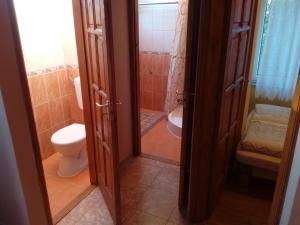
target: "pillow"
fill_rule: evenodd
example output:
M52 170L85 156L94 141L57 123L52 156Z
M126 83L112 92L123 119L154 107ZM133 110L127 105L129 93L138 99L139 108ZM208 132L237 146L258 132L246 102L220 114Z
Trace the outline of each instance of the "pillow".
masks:
M290 113L291 109L287 107L283 107L279 106L262 104L256 104L255 107L255 114L254 114L252 119L255 120L267 121L274 122L282 124L288 124L289 120Z

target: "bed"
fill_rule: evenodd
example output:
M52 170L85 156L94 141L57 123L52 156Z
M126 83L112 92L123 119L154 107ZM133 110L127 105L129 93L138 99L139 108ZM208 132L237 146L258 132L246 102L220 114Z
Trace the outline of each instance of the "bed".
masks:
M257 168L275 172L277 172L281 161L281 157L284 150L284 144L290 113L290 108L278 106L261 104L256 104L254 110L250 113L248 117L246 129L238 146L236 153L236 157L237 161L243 164Z

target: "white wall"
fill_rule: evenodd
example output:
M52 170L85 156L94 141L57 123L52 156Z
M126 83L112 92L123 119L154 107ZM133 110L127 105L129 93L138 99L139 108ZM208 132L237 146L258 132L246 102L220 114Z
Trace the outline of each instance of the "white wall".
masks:
M72 0L59 0L61 5L61 15L62 21L61 27L62 29L63 43L64 63L69 65L73 65L78 66L77 50L76 45L75 33L74 24L73 14L72 5Z
M164 52L171 52L174 36L175 34L176 20L178 4L163 4L161 5L139 5L139 37L140 49L141 51ZM156 2L152 0L147 2ZM160 0L159 2L165 2Z
M67 64L77 65L77 58L75 41L74 24L73 20L71 0L14 0L15 9L16 11L24 58L27 72L30 72L56 66Z
M285 198L284 205L281 217L280 225L296 225L300 224L300 215L299 211L300 207L300 157L300 132L299 132L295 149L295 152L291 170L291 172L288 184L286 196Z

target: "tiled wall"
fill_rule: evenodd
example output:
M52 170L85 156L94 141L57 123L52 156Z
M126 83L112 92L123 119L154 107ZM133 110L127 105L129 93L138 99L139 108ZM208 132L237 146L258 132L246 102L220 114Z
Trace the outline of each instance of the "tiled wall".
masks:
M176 19L178 4L149 4L145 5L141 4L139 6L139 37L140 49L141 51L164 52L171 52L173 40L174 39L176 24Z
M29 86L34 115L38 136L42 159L47 158L55 152L50 140L52 134L59 129L74 122L78 122L83 123L83 113L78 107L75 93L75 89L71 79L69 79L79 75L78 69L68 68L62 68L49 72L41 72L37 74L32 74L28 76Z
M167 81L170 63L170 54L162 54L147 52L140 52L140 85L141 107L144 108L159 111L164 111L164 107L167 90Z

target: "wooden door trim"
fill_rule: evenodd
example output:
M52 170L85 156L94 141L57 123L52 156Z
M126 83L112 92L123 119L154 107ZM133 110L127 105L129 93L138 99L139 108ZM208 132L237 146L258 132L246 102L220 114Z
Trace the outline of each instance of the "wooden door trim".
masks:
M129 36L130 70L130 78L132 87L131 90L132 114L132 130L133 156L137 156L141 155L141 137L140 114L141 99L140 92L140 75L139 44L139 37L138 14L138 0L128 0L128 14L129 24L128 22Z
M190 116L195 115L191 122L193 127L192 137L196 137L196 131L203 128L199 119L204 116L214 119L217 115L215 110L211 110L204 115L201 110L206 98L214 99L218 99L217 95L211 96L213 90L211 87L215 85L220 91L222 83L217 80L210 79L211 83L210 86L203 86L203 82L209 78L205 76L207 60L214 59L214 65L213 72L217 78L225 69L226 48L228 37L228 31L223 29L229 28L229 21L228 14L226 20L226 9L228 5L222 4L218 1L212 0L197 1L193 0L189 0L189 6L194 9L189 11L189 21L194 21L188 25L192 36L188 39L187 58L191 53L189 64L185 70L191 74L195 73L195 98L192 103L193 111ZM209 192L209 187L198 181L204 178L209 183L211 167L211 153L202 147L203 143L209 144L210 136L217 135L212 130L209 136L205 135L205 138L192 138L191 151L182 155L181 174L186 170L187 180L180 182L180 193L189 192L188 206L185 213L190 220L199 221L208 217L209 213L208 206L209 202L207 195ZM292 128L293 134L288 134L290 141L288 147L291 151L286 151L283 156L271 210L269 221L269 225L277 225L279 222L286 192L298 131L300 124L300 88L298 83L297 93L293 99L297 99L297 106L293 106L295 114L291 116L290 124L293 124ZM133 117L133 143L135 143L134 154L139 156L140 152L140 139L139 110L140 98L138 90L139 86L139 62L138 39L138 30L136 22L138 17L137 8L137 0L128 0L129 25L130 37L131 79L133 92L132 96L133 100L132 105ZM219 100L207 103L211 109L216 109L220 104ZM219 13L225 16L216 22L218 18L214 17L215 24L210 24L211 17ZM246 62L246 74L250 73L249 72L251 57L248 56ZM248 45L253 46L254 31L252 31ZM186 203L183 196L181 196L179 205L184 208ZM199 199L201 199L203 214L199 213ZM199 163L203 164L204 169L199 173L198 168ZM212 39L218 44L212 46ZM241 95L245 96L246 92L246 87ZM241 119L243 114L243 109L239 113ZM219 59L220 64L215 63L215 59ZM215 127L215 124L207 124L207 126ZM256 2L254 7L258 8ZM246 77L245 82L249 79ZM227 32L226 35L223 31ZM205 43L204 46L201 42Z
M189 0L188 5L188 13L187 34L186 57L185 74L185 79L184 90L189 90L189 93L186 97L186 108L184 111L183 120L182 135L181 150L180 173L179 193L179 197L178 202L180 210L187 218L187 219L191 219L191 213L188 208L189 202L190 179L191 153L191 144L190 138L193 134L192 129L193 129L194 109L194 95L190 93L195 93L196 84L196 75L198 70L197 63L198 40L201 28L200 24L202 24L198 18L200 16L203 5L203 1L193 0Z
M79 73L81 81L82 94L83 106L84 118L86 133L86 139L88 158L89 164L90 178L91 184L96 185L98 184L96 164L96 155L94 147L94 141L92 117L92 108L90 98L91 98L90 94L88 73L87 69L87 65L86 52L84 38L84 32L82 16L82 9L81 2L77 0L72 0L75 33L78 58L79 69Z
M52 225L53 224L49 202L45 178L43 169L41 153L39 145L36 124L34 118L32 103L31 101L29 88L25 66L23 52L19 32L15 9L13 1L6 0L4 4L7 6L8 12L8 18L7 19L10 23L15 50L16 59L15 59L17 66L16 71L19 71L19 76L18 80L20 81L21 90L25 108L26 114L28 121L30 135L31 137L32 147L37 175L41 197L43 204L43 209L45 213L46 219L48 225ZM28 214L29 220L35 221L31 218L33 214L29 212ZM27 201L31 196L25 195L25 201ZM37 195L40 193L36 193Z
M139 44L139 37L138 14L138 0L128 0L129 35L130 47L130 59L132 94L132 115L133 137L134 150L133 155L137 156L141 155L140 108L140 98L141 100L140 91L140 77ZM181 210L185 215L186 210L188 195L187 195L189 187L190 154L189 147L191 142L187 139L192 135L193 105L194 95L188 95L186 103L188 110L184 110L187 115L183 115L183 118L186 118L182 130L183 136L181 146L180 177L179 198L178 202ZM195 70L198 58L193 56L197 49L198 43L197 39L198 35L198 25L193 22L197 22L194 17L199 14L192 6L200 4L198 0L188 0L188 20L187 43L186 64L185 71L186 75L189 75L188 82L185 82L185 90L189 89L192 94L194 92Z
M283 153L280 166L276 184L275 192L273 198L269 220L269 225L279 225L284 203L285 198L286 196L287 188L290 176L291 168L294 156L297 139L300 126L300 80L298 74L298 79L296 88L294 96L292 101L291 112L289 123L284 146L285 151Z
M195 6L195 19L199 26L199 32L194 48L197 50L194 56L196 59L192 66L196 75L195 86L194 113L190 161L190 168L189 195L187 213L187 217L194 221L204 221L208 216L209 196L209 187L211 172L211 166L212 152L207 149L213 149L214 143L214 138L217 132L215 128L218 109L220 105L219 94L222 84L219 80L225 69L225 64L226 52L224 48L227 45L228 33L227 29L229 22L225 14L225 8L228 6L227 3L214 0L206 0Z

